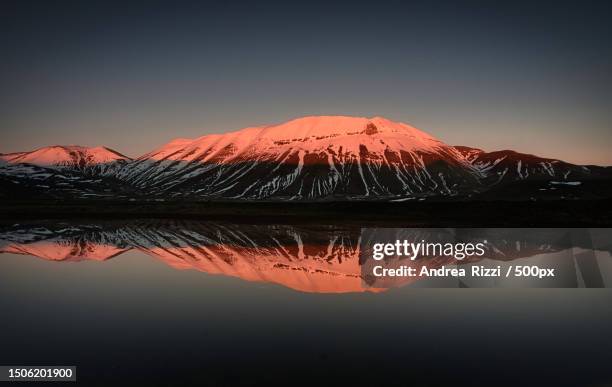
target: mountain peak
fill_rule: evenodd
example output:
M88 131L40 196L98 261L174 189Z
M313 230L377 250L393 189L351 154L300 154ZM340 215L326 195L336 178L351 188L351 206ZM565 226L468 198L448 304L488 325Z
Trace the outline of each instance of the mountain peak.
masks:
M334 195L362 197L382 195L387 196L407 193L452 195L462 186L477 184L477 171L458 151L426 133L407 124L380 117L308 116L273 125L250 127L222 134L211 134L192 140L175 140L138 159L119 176L138 186L153 186L161 192L179 184L186 193L197 185L199 195L221 195L231 198L263 198L277 196L292 198L311 198L330 197Z
M345 116L307 116L298 118L279 124L266 126L261 128L262 135L266 137L271 137L276 139L299 138L319 137L331 135L352 135L365 133L366 128L370 125L376 126L378 133L404 133L411 132L421 137L432 137L415 128L404 123L392 121L383 117L375 117L369 118L365 117Z
M122 160L127 161L131 159L105 146L89 147L77 145L55 145L40 148L33 151L7 154L1 156L4 161L11 164L31 164L43 167L62 166L76 165L81 166L95 164L104 164Z
M243 154L246 149L257 153L264 152L280 153L290 149L294 150L298 149L307 152L317 152L332 147L359 154L361 147L365 146L368 150L381 152L390 147L396 149L435 152L446 145L430 135L405 123L397 122L378 116L372 118L349 116L307 116L297 118L278 124L249 127L220 134L210 134L192 140L186 139L176 139L139 158L141 160L151 159L158 160L166 158L183 161L196 159L201 160L208 159L220 151L231 149L233 155Z

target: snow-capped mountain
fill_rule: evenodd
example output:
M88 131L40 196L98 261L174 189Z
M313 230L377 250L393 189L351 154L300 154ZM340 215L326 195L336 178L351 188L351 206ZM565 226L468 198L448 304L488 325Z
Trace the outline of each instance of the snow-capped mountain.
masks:
M176 139L157 149L133 160L105 147L56 146L41 148L34 151L0 155L0 196L75 198L99 197L124 199L189 200L379 200L472 199L485 197L523 200L543 196L553 198L612 197L612 167L582 166L508 150L491 152L465 146L451 146L409 125L379 117L313 116L300 118L276 125L251 127L229 133L208 135L194 139Z
M574 199L583 198L600 198L612 196L612 167L576 165L559 160L541 157L509 150L486 152L480 149L464 146L454 147L480 172L482 182L488 189L481 198L521 200L528 198L532 200L538 198Z
M520 153L510 150L487 152L480 149L463 146L454 147L463 154L466 159L486 177L488 185L521 180L533 179L565 181L580 180L591 177L605 176L605 168L574 165L560 160L545 158L533 155Z
M57 170L67 170L78 171L85 174L94 175L111 175L115 173L129 162L129 158L111 149L102 146L98 147L86 147L74 145L64 146L57 145L40 148L30 152L22 152L7 154L0 154L0 159L10 165L16 165L21 164Z
M57 198L88 198L93 197L122 198L125 190L130 188L122 182L116 180L115 175L132 160L111 149L104 147L91 148L73 145L44 147L30 152L23 152L7 154L0 154L0 197L5 196L22 199Z
M192 140L176 140L137 159L119 173L119 177L142 189L158 194L168 194L173 197L194 197L258 199L274 197L292 199L355 198L384 198L402 196L455 195L465 189L477 189L479 185L479 173L458 151L416 128L379 117L371 118L328 116L299 118L279 125L249 128L221 135L211 135Z

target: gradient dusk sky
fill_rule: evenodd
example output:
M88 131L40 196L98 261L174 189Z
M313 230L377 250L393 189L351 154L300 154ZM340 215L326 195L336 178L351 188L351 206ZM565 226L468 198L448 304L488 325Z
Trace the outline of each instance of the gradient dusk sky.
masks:
M370 1L366 3L296 2L147 2L39 1L8 1L0 6L0 39L3 49L0 64L0 152L22 151L55 144L105 145L134 158L177 137L194 137L257 125L271 124L306 115L331 115L384 116L392 120L407 122L452 145L470 145L490 150L511 149L574 162L612 165L612 7L609 2L479 1Z

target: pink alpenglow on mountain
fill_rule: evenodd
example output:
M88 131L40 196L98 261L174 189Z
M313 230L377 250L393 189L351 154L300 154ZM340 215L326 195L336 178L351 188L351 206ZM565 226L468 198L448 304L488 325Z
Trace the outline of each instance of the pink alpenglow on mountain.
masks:
M281 124L247 128L229 133L208 135L194 139L176 139L157 149L133 160L106 147L54 146L27 152L0 155L0 196L29 196L35 198L102 198L170 200L267 200L340 201L348 200L395 201L458 198L466 200L489 198L508 200L532 200L536 197L557 199L609 197L612 167L582 166L508 150L491 152L465 146L451 146L412 126L380 117L313 116L295 119ZM553 182L574 182L572 187L552 187Z
M103 146L91 148L74 145L69 146L52 146L40 148L31 152L24 152L2 155L1 157L8 162L13 163L25 163L48 167L55 166L67 166L83 164L83 163L92 164L108 163L120 160L130 160L117 152Z
M101 146L92 148L74 145L62 146L59 145L40 148L30 152L23 152L0 155L0 158L8 164L27 164L45 168L60 169L72 169L84 171L90 170L104 173L108 173L114 171L131 159L111 149Z
M424 194L454 195L461 186L478 184L479 173L456 149L413 127L378 117L370 118L335 116L317 116L296 119L279 125L252 127L224 134L204 136L193 140L175 140L137 159L120 172L120 177L140 187L148 187L155 193L171 192L175 196L214 197L253 199L280 197L291 199L316 199L338 197L391 197L399 195Z

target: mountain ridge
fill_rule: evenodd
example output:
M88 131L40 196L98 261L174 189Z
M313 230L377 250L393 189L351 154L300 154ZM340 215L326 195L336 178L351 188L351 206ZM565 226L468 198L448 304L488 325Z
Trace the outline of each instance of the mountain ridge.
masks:
M567 184L563 191L570 191L584 181L612 179L612 167L581 166L554 159L507 150L490 152L467 146L450 146L427 133L404 123L392 121L382 117L308 116L273 125L250 127L223 134L210 134L193 139L177 138L139 157L132 159L110 148L102 146L91 148L73 145L44 147L32 151L0 155L0 184L7 197L13 188L25 192L49 188L51 196L102 197L206 200L225 199L249 200L402 200L453 197L471 198L501 187L540 184L534 192L534 187L525 188L531 195L541 196L541 191L559 191L559 184Z

